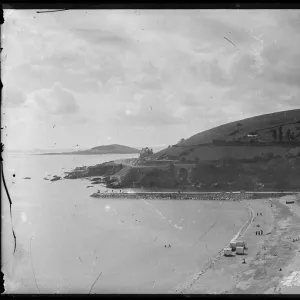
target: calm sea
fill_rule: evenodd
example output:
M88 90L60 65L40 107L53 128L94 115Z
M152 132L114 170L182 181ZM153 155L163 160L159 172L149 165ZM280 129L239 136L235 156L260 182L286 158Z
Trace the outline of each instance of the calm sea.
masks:
M11 154L4 153L4 172L12 202L12 225L9 213L9 202L2 187L2 270L5 275L6 293L89 293L94 282L98 278L90 293L168 293L174 285L187 279L189 275L202 268L218 251L222 249L247 219L247 212L240 203L203 201L104 199L94 199L89 196L98 189L106 189L98 185L92 188L86 188L89 184L89 180L65 180L53 182L42 180L47 174L60 175L73 168L84 165L91 165L116 159L136 157L133 155L53 156L30 155L17 153ZM17 239L17 252L13 255L13 238L10 226L13 226ZM32 178L27 181L24 177Z

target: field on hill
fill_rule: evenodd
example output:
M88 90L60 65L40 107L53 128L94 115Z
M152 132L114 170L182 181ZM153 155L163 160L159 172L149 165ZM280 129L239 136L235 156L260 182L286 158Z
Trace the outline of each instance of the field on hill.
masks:
M219 159L226 156L237 157L250 157L259 156L263 153L271 153L281 155L285 152L294 147L300 146L300 109L293 110L258 116L222 125L199 133L189 138L158 152L153 155L153 159L177 159L181 158L190 159L209 160ZM249 145L249 148L242 145Z
M199 133L183 141L180 145L184 145L184 146L201 144L206 143L211 143L213 139L227 139L232 140L242 136L255 133L267 139L272 140L272 136L270 130L277 128L285 124L289 127L300 130L296 128L300 126L300 109L296 109L294 110L286 111L261 115L237 121L222 125Z

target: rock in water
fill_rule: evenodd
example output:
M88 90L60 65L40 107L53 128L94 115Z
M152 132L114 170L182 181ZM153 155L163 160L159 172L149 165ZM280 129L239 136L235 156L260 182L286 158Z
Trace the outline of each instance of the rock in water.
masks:
M52 181L62 180L61 179L61 177L56 175L55 174L51 180Z

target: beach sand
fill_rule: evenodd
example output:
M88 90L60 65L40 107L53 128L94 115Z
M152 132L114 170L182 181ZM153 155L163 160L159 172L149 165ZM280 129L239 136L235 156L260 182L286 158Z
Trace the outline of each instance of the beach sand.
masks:
M298 276L296 272L300 270L299 242L292 242L293 238L300 236L300 228L299 207L296 203L289 207L285 203L285 199L290 198L296 199L300 196L288 196L277 199L270 199L270 201L265 199L250 200L244 201L250 205L254 212L254 221L245 234L243 239L248 247L247 255L230 257L223 257L216 262L213 267L206 271L185 293L198 294L204 293L213 294L217 293L244 294L252 294L263 293L267 294L286 293L299 293L299 286L288 286L283 283L287 280L291 281ZM265 235L257 236L254 232L262 229ZM246 259L246 264L242 264L243 259Z

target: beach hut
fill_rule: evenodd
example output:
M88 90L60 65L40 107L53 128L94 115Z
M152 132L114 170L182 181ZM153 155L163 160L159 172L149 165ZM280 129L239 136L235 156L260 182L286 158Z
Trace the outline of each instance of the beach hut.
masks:
M231 256L232 254L232 249L228 247L226 248L224 248L224 256Z
M239 255L244 254L244 247L237 246L236 249L236 254L241 254Z
M236 241L230 241L230 247L232 250L233 251L237 250L236 249Z
M246 246L244 241L236 241L236 247L245 247Z

